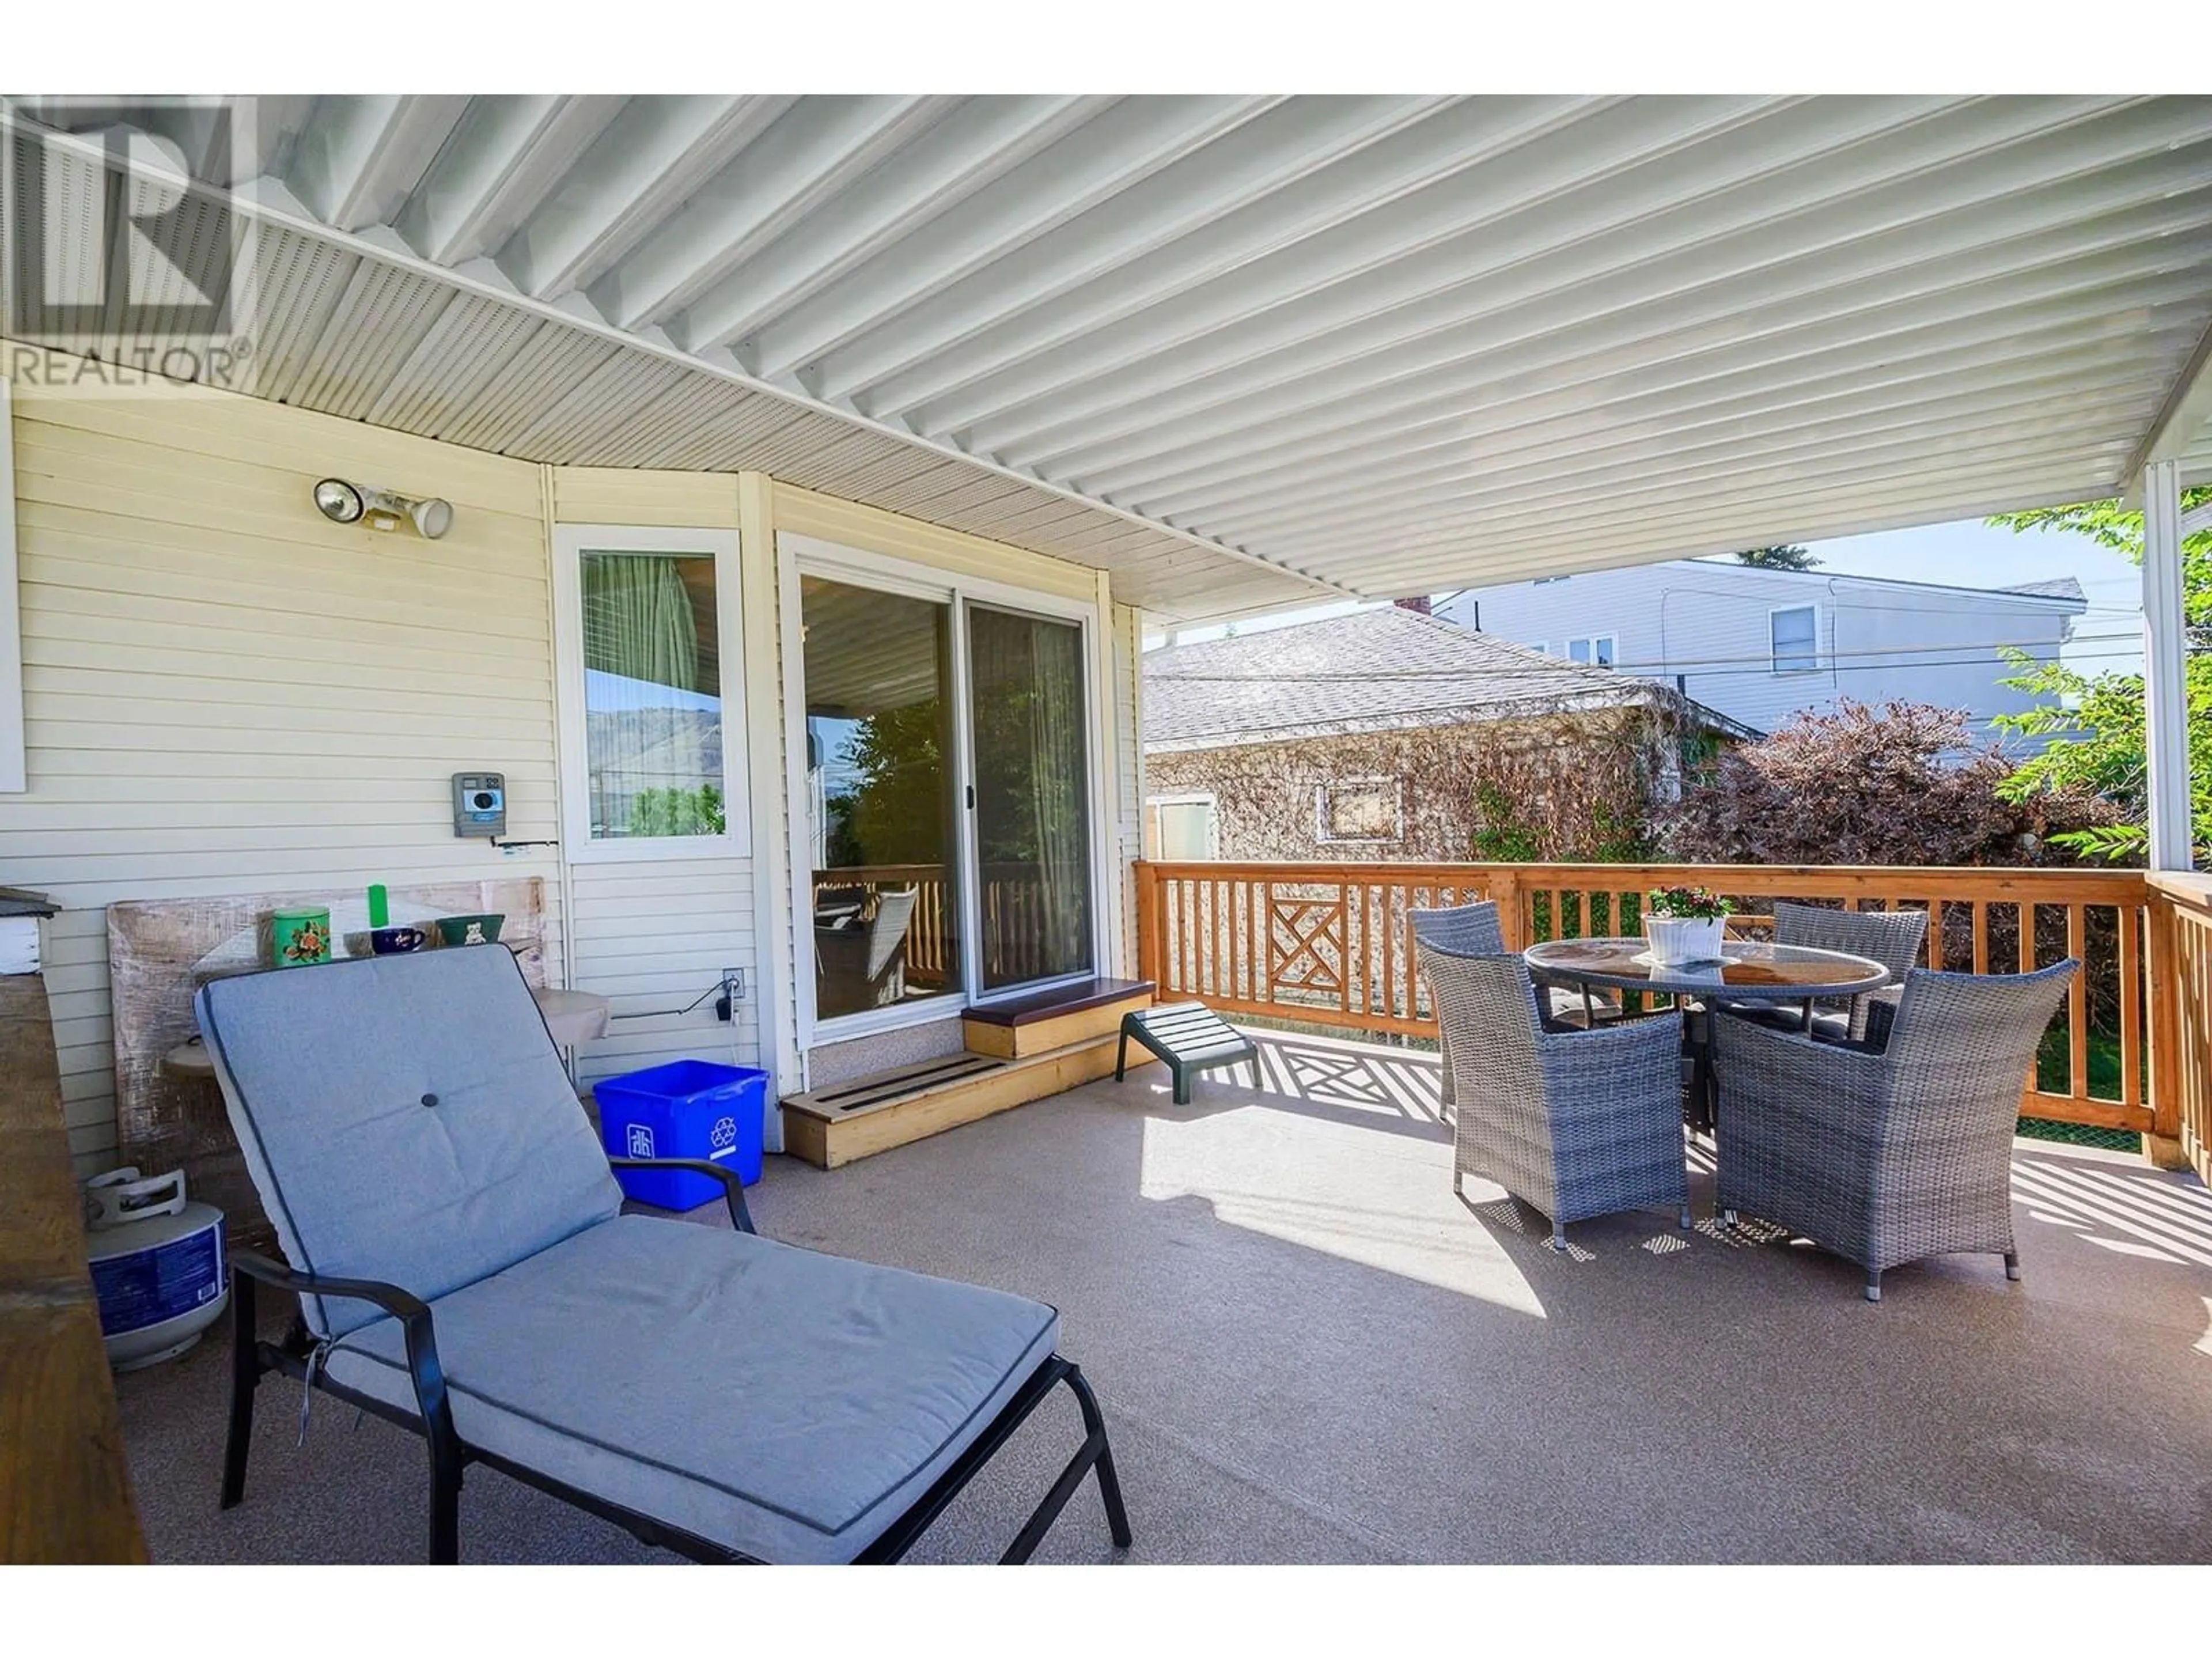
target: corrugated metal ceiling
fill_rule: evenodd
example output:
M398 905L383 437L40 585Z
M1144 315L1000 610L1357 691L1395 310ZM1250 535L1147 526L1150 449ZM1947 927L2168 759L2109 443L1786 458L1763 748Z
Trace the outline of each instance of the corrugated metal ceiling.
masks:
M1111 568L1122 592L1170 615L1229 611L1310 597L1318 584L1379 596L1885 527L2112 491L2141 461L2161 417L2203 407L2177 397L2212 324L2212 100L2086 98L398 98L249 100L249 129L226 163L206 147L206 123L149 105L118 113L255 200L264 395L534 459L613 466L760 467L799 482ZM2212 475L2212 441L2183 429L2162 449ZM119 112L31 106L58 126L100 131Z

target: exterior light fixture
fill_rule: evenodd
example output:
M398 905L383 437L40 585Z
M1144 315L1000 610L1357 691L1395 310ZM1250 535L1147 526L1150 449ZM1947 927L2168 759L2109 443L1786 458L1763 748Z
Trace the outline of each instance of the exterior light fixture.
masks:
M342 525L364 521L369 529L389 532L406 524L426 539L440 539L450 531L454 518L451 503L441 498L410 498L380 487L356 485L339 478L324 478L314 486L313 503L326 518Z
M334 477L322 479L314 485L313 498L317 508L329 520L340 524L352 524L361 520L367 509L362 492L346 481Z

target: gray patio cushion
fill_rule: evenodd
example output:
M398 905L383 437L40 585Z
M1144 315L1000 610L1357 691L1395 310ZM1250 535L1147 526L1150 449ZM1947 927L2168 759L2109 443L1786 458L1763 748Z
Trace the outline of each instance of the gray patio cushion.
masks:
M428 1300L485 1277L618 1213L622 1195L511 952L480 946L363 959L213 980L200 989L195 1005L239 1142L287 1256L296 1267L321 1274L386 1280ZM322 1334L343 1334L380 1316L367 1303L303 1297L308 1322Z
M911 1505L985 1428L1054 1346L1058 1316L1051 1308L1011 1295L798 1249L745 1235L657 1218L626 1217L592 1228L434 1304L434 1326L458 1431L465 1440L598 1496L767 1561L807 1563L851 1560ZM398 1322L386 1318L346 1336L327 1361L331 1379L414 1412Z

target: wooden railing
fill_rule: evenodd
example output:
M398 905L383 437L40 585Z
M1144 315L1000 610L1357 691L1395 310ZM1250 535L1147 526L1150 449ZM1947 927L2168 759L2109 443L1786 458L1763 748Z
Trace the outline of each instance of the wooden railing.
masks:
M841 869L817 869L813 872L813 896L818 910L826 893L860 889L865 895L860 921L872 920L878 895L884 889L916 888L918 899L908 930L908 975L926 984L942 983L947 977L947 943L952 935L947 927L945 908L950 890L944 866L936 864L856 866Z
M2148 876L2151 952L2162 970L2156 975L2160 993L2153 1004L2152 1042L2159 1123L2149 1150L2160 1163L2189 1162L2205 1182L2212 1182L2212 876L2159 873Z
M1141 973L1158 983L1161 997L1194 997L1225 1012L1328 1027L1433 1036L1437 1027L1415 958L1410 912L1481 899L1498 900L1509 947L1553 939L1639 933L1643 893L1657 885L1701 884L1734 898L1744 910L1738 931L1760 930L1775 899L1839 902L1862 908L1919 908L1930 912L1927 964L1953 970L2008 973L2076 956L2084 962L2023 1097L2022 1115L2176 1139L2185 1089L2154 1090L2153 1056L2194 1054L2199 1109L2212 1109L2212 896L2155 905L2144 874L2134 871L1814 866L1140 862L1136 866ZM2191 1010L2185 1020L2172 994L2191 972ZM2197 955L2162 947L2154 931L2183 940ZM2180 1032L2179 1049L2160 1037L2160 1024Z
M886 864L817 869L812 873L812 890L817 910L842 890L861 893L860 921L872 920L881 890L916 888L917 903L908 929L908 977L927 985L942 985L958 975L951 957L961 923L946 908L955 902L947 869L940 864ZM1013 983L1051 972L1046 945L1050 931L1043 919L1046 900L1045 885L1031 865L986 866L981 893L982 936L989 953L984 967L987 983Z

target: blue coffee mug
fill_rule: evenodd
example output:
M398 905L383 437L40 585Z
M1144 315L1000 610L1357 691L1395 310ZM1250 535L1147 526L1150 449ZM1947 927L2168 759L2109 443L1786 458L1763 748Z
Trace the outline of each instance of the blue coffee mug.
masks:
M374 953L379 956L414 952L422 949L428 939L422 929L409 927L388 927L371 930L371 942Z

